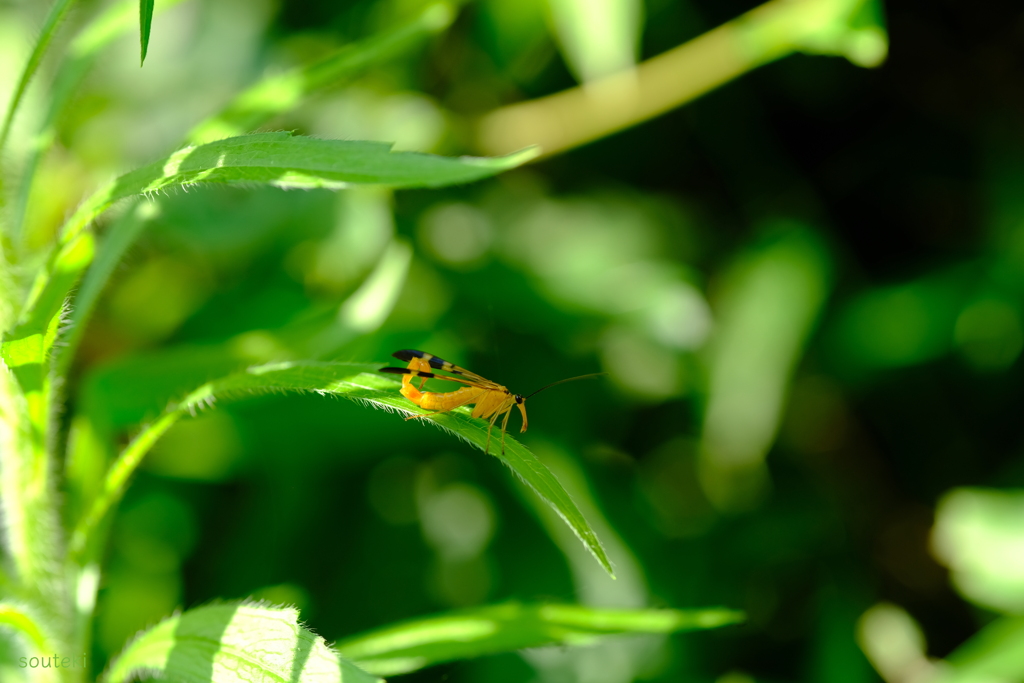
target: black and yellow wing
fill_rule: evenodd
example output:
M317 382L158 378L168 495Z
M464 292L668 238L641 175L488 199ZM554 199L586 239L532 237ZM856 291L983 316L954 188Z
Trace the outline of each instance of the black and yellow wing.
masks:
M391 355L403 361L410 362L415 358L419 358L433 368L461 376L455 377L405 368L384 367L379 371L391 374L407 374L426 379L447 380L478 388L508 392L505 387L432 354L417 350L408 349L397 351Z
M394 374L412 374L420 377L447 380L488 389L505 390L503 386L434 355L422 351L409 349L393 352L393 357L403 361L410 362L414 358L419 358L428 363L433 368L461 376L463 379L430 373L419 372L404 368L381 368L382 372Z

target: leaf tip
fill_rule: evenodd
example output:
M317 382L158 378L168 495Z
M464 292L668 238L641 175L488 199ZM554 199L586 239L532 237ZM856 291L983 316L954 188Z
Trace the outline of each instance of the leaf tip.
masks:
M507 155L504 157L516 166L521 165L539 158L542 154L542 148L538 145L532 145Z
M140 36L140 69L143 65L148 51L148 47L151 31L155 0L139 0Z

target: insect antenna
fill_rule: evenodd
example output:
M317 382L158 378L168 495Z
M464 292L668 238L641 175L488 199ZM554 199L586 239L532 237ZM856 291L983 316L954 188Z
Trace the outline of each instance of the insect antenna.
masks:
M568 382L597 377L605 375L608 373L590 373L592 374L587 374L557 381L543 387L533 392L524 398L525 400L545 390L554 386Z

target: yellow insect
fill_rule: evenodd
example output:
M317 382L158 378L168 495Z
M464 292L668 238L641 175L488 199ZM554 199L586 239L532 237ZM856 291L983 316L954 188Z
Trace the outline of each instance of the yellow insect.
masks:
M417 350L401 350L391 354L397 359L410 362L406 368L384 367L380 372L403 375L401 394L420 407L436 412L426 415L413 415L404 419L428 418L465 405L476 404L471 416L488 420L488 437L485 448L485 453L489 451L491 430L498 418L503 416L501 426L503 455L506 427L513 407L518 407L522 415L521 432L526 432L528 425L525 402L528 398L557 384L599 376L605 373L594 373L561 380L548 385L525 397L519 394L513 394L505 387L433 355ZM428 378L456 382L467 385L457 390L449 392L423 392L422 388ZM451 377L430 372L431 368L462 376ZM414 376L421 380L418 388L412 383Z

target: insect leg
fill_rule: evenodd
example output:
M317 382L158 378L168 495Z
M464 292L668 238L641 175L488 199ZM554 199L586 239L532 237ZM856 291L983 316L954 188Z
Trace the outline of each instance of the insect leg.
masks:
M485 447L485 454L489 454L489 445L491 437L491 431L500 413L496 411L489 420L488 425L488 436L487 441Z
M501 443L502 451L503 456L505 452L505 437L506 429L509 418L511 414L511 405L505 412L501 427L502 437Z

